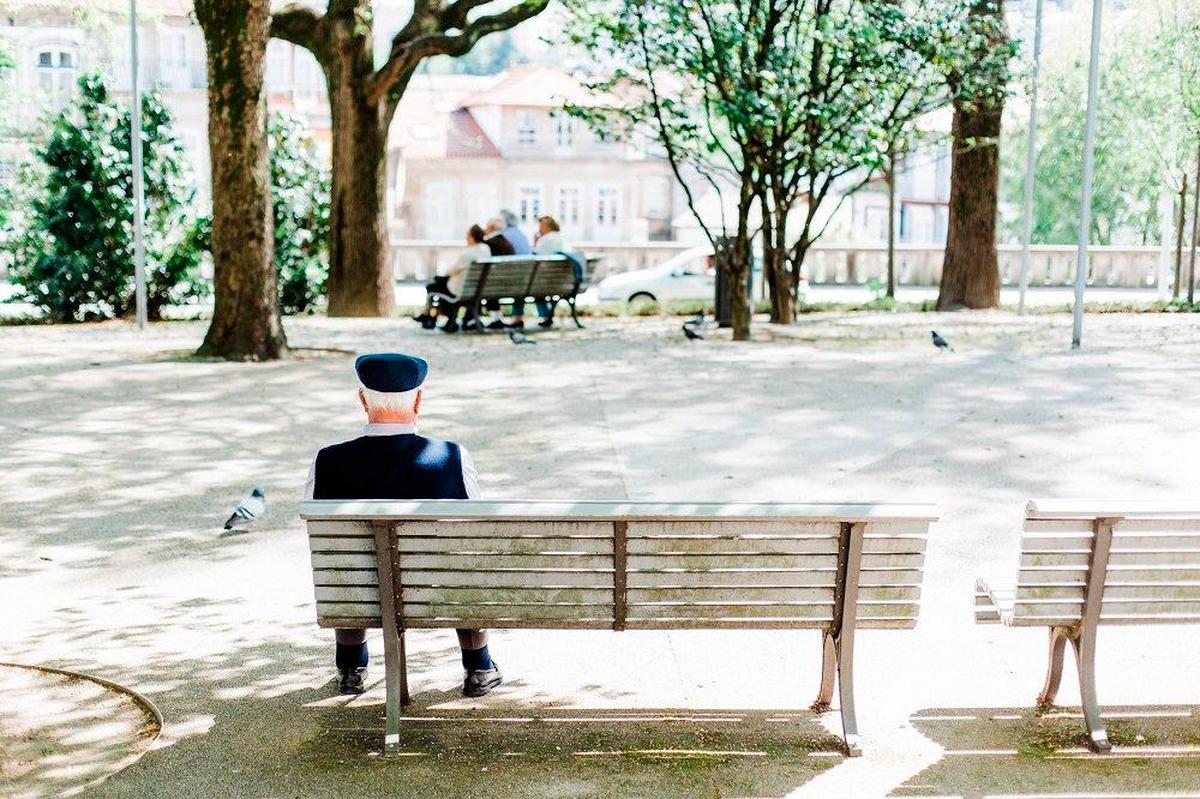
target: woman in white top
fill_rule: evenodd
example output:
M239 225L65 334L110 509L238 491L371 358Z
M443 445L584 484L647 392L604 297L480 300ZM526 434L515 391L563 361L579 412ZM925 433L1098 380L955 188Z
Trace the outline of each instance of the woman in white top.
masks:
M534 254L556 254L565 250L565 242L557 221L552 217L547 215L538 218L538 233L534 240L533 249ZM552 309L549 303L538 299L536 304L540 327L548 328L553 325ZM524 327L523 317L524 302L515 302L513 309L513 315L509 324L514 327Z
M478 259L490 257L490 250L484 241L485 231L478 225L472 225L466 235L467 248L463 251L447 266L438 270L438 275L433 282L427 284L427 301L424 313L413 318L428 330L436 326L436 319L439 314L448 317L443 331L450 333L455 332L458 328L456 317L459 306L459 298L465 279L466 272L470 264ZM433 308L433 299L436 295L438 299L437 309Z

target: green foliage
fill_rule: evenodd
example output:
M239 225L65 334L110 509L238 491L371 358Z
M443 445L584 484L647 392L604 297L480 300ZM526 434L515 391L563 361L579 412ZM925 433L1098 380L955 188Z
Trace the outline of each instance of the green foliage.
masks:
M278 270L281 309L285 314L312 312L314 304L325 296L328 275L327 254L330 212L330 174L318 161L313 142L300 119L284 114L274 114L269 123L270 168L274 221L275 259Z
M1096 139L1094 180L1089 237L1092 244L1154 244L1161 241L1160 195L1178 192L1183 173L1193 170L1200 124L1200 32L1200 11L1177 19L1167 13L1174 0L1153 0L1138 13L1121 15L1105 22ZM1084 107L1086 99L1088 14L1080 12L1072 21L1076 39L1044 54L1046 63L1039 84L1039 115L1036 151L1032 240L1033 244L1073 244L1077 241L1082 164ZM1009 122L1002 151L1002 198L1011 211L1002 218L1004 234L1009 241L1019 241L1023 222L1019 211L1023 202L1027 119L1023 114Z
M132 179L129 110L112 98L103 80L97 76L81 77L77 101L54 117L48 140L35 151L45 173L21 238L12 277L26 298L52 318L61 321L121 316L132 310L134 296ZM144 159L145 241L147 276L147 309L149 318L158 319L165 305L182 301L198 292L197 257L187 251L197 232L192 210L193 180L184 152L171 129L171 114L154 93L144 95L141 112Z

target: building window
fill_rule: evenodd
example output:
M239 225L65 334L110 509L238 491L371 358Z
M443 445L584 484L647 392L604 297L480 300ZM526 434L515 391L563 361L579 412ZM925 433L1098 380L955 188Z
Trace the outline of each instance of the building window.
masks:
M578 185L565 185L559 187L557 191L557 220L561 226L577 227L581 221L582 211L582 191Z
M596 190L595 219L598 227L616 227L618 219L619 191L615 186L598 186Z
M525 146L531 146L537 144L537 120L535 114L531 111L521 111L518 115L517 133L516 140L518 145Z
M38 87L44 91L56 93L70 90L74 81L77 69L76 58L73 50L62 48L49 48L38 51L37 57Z
M560 113L556 118L556 138L558 147L563 148L567 148L573 146L575 124L576 120L564 113Z
M542 214L542 189L541 185L527 184L517 187L517 213L522 226L532 226Z

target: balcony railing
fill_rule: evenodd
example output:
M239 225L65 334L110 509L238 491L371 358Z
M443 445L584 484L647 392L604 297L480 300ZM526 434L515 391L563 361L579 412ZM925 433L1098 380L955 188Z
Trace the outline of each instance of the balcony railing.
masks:
M1159 247L1094 246L1090 249L1088 285L1127 288L1170 288L1173 283L1173 259ZM816 244L806 258L804 271L813 285L866 285L871 279L886 280L886 248L882 245L855 245ZM695 244L675 242L649 242L630 244L583 242L575 246L587 252L605 255L597 277L654 266ZM429 279L439 264L447 264L462 250L463 244L454 241L393 239L389 253L397 280ZM942 245L898 245L896 249L896 275L899 285L936 286L940 282L943 253ZM1069 245L1041 245L1031 248L1031 287L1073 285L1077 248ZM999 245L998 258L1003 285L1017 286L1021 265L1020 245Z

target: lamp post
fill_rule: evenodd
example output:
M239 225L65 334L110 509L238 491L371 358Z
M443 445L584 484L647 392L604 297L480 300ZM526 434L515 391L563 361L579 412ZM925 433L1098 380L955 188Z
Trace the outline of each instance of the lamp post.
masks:
M1033 61L1030 79L1030 108L1028 126L1024 196L1021 270L1019 280L1019 296L1018 313L1023 314L1025 310L1026 296L1031 274L1031 243L1035 172L1038 86L1041 49L1043 9L1043 0L1036 0L1035 9L1035 29L1033 45Z
M1088 273L1088 250L1093 174L1095 124L1098 99L1098 77L1102 6L1104 0L1093 0L1087 110L1086 114L1079 233L1074 291L1072 349L1080 349L1082 332L1084 291Z
M143 153L141 133L141 98L139 82L139 63L136 0L130 0L131 93L132 103L131 128L134 250L136 320L139 331L145 328L147 295L145 263L143 189Z

